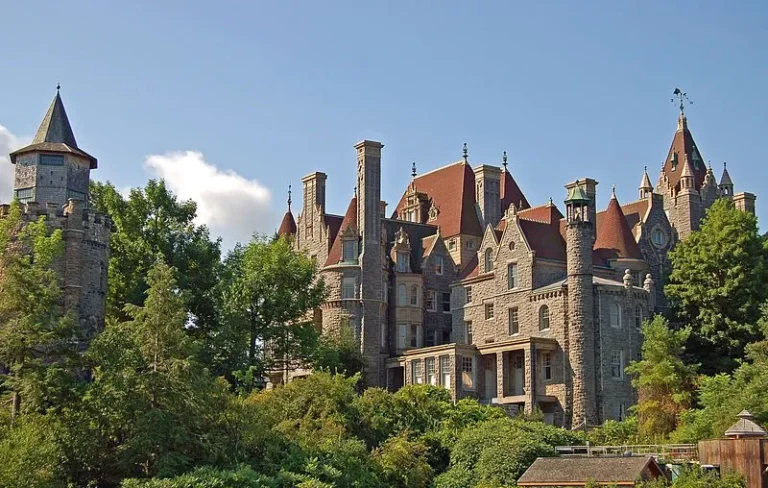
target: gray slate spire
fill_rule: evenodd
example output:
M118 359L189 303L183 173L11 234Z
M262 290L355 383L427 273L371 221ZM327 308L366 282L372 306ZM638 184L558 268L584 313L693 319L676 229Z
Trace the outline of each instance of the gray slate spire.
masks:
M76 140L66 113L59 91L57 90L56 95L49 108L31 144L52 143L62 143L67 145L74 149L78 148Z

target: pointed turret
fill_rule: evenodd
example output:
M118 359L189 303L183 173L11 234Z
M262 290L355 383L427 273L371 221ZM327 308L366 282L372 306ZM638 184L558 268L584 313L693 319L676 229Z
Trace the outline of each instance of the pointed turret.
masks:
M289 185L288 194L288 198L287 203L288 205L286 214L284 216L280 226L278 230L277 235L287 237L296 235L297 228L295 220L291 210L291 205L292 201L291 196L291 185Z
M643 174L639 188L639 195L641 199L647 198L653 191L653 186L651 183L647 170L647 165L644 169Z
M610 200L608 207L605 212L601 212L594 249L599 256L606 261L618 259L632 259L643 260L643 255L635 239L614 191Z
M729 197L733 196L734 190L734 185L727 169L727 163L723 162L723 171L719 185L720 191L722 196Z
M696 192L695 178L694 171L687 157L686 157L684 162L682 171L680 175L680 192Z
M325 266L330 266L338 264L345 258L343 255L343 241L348 240L353 240L357 243L358 229L357 223L358 221L358 202L357 193L355 190L355 194L351 200L346 212L338 233L330 250Z
M674 191L680 191L680 180L686 159L691 163L694 180L693 189L698 190L703 182L706 174L706 169L701 155L690 131L688 127L686 116L681 112L678 118L676 131L669 151L662 170L669 184Z

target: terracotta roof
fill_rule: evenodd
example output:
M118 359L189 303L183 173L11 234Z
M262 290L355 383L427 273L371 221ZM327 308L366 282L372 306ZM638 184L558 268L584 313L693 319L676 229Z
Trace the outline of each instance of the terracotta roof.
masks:
M527 208L518 212L518 218L522 219L546 223L551 223L564 217L559 211L556 206L548 203L540 206Z
M637 201L622 205L621 208L624 215L631 230L636 225L642 221L648 209L649 203L649 199L643 199ZM598 214L598 219L600 218L600 214Z
M518 209L530 208L530 205L514 179L507 170L503 170L501 180L501 208L502 214L509 208L511 204L515 204Z
M341 226L344 217L342 216L330 214L324 214L324 223L328 226L329 236L329 241L328 246L330 250L330 248L335 240Z
M482 236L482 229L475 208L474 181L474 174L470 165L464 162L458 162L424 174L415 178L413 182L417 191L428 195L438 210L438 215L436 219L427 223L440 226L442 235L448 237L459 234ZM399 219L401 210L405 207L406 199L406 191L399 201L392 215L392 219Z
M295 221L293 215L289 209L284 216L282 220L281 224L277 232L278 236L282 236L295 235L297 229Z
M634 487L636 481L640 480L646 470L650 470L653 477L663 476L661 469L652 456L625 457L566 457L538 458L517 481L517 486L582 486L591 480L603 484L612 484L630 486Z
M33 151L54 152L62 152L76 154L89 160L91 169L97 168L97 159L79 148L78 146L61 98L58 90L33 139L29 145L11 153L11 162L15 164L17 155Z
M631 231L630 227L616 198L614 196L610 201L607 209L597 215L597 234L594 249L600 256L604 260L620 258L643 259L640 249Z
M667 177L671 186L676 189L679 189L679 182L684 166L687 157L691 163L695 178L695 189L699 189L704 180L707 171L704 160L699 151L690 131L688 130L687 119L681 115L678 121L678 129L675 134L669 151L663 167L663 172ZM673 171L672 159L674 154L677 154L677 169ZM694 159L694 149L699 157Z
M551 204L526 209L518 212L519 223L528 243L535 252L537 257L561 261L566 261L566 248L565 241L560 229L560 222L563 217L557 207Z
M355 195L351 200L340 227L338 232L330 249L325 266L328 266L337 264L341 261L342 247L342 243L340 237L349 227L356 228L357 222L357 198Z

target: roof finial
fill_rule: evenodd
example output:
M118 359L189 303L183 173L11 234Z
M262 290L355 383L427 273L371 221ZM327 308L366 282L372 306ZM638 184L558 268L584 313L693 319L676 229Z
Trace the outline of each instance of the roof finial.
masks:
M507 161L507 152L505 151L503 151L503 159L502 157L504 170L506 173L508 164Z
M415 178L417 174L416 166L416 162L413 162L412 165L412 178L416 179Z
M292 195L291 185L289 182L288 189L288 198L287 202L288 206L288 210L290 213L291 209L291 205L292 201L291 195Z
M466 141L463 145L463 158L465 163L468 163L468 149Z
M57 92L59 92L61 87L59 82L57 82L57 88L56 86Z
M727 162L724 161L723 164L724 169L726 169L727 165Z
M612 199L616 199L616 187L615 185L616 184L612 185Z
M694 103L687 97L687 93L683 92L679 88L675 88L671 102L674 103L676 97L679 102L679 106L681 117L685 117L684 110L684 104L686 101L690 104Z
M357 197L357 187L356 185L353 189L353 193L355 198Z
M554 206L553 199L553 198L554 197L550 196L548 204L550 207L553 206Z
M647 166L648 165L644 166L644 171L647 175Z

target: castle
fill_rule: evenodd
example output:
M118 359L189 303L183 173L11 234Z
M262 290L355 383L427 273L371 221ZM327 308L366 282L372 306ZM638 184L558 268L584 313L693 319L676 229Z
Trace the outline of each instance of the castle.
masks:
M707 208L718 198L729 198L743 211L754 212L755 195L735 192L726 168L717 184L711 167L706 167L692 136L682 106L677 128L655 188L644 170L637 200L621 206L614 192L605 211L596 209L597 180L584 178L565 184L564 215L552 201L532 207L509 171L505 153L501 165L470 165L466 143L461 160L418 176L414 166L412 179L389 216L380 195L383 143L365 140L356 144L357 188L344 215L330 214L326 208L326 173L316 172L303 177L303 204L296 220L289 206L277 233L293 240L295 248L311 256L330 291L326 302L313 314L317 326L326 334L348 328L353 331L368 365L365 378L369 384L395 390L406 384L434 384L449 389L453 398L472 397L504 407L510 412L541 410L547 422L573 428L622 418L637 399L624 367L640 356L642 321L665 306L662 281L668 253L677 242L696 230Z
M111 222L108 217L91 211L88 207L90 171L97 168L97 159L79 148L65 110L58 88L56 94L31 144L9 154L11 162L15 167L14 196L22 204L25 221L36 220L43 216L51 229L61 229L65 246L63 255L57 259L55 266L61 279L65 310L78 320L82 331L89 338L103 328L105 317ZM0 218L8 213L8 205L0 205Z

